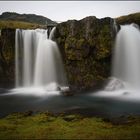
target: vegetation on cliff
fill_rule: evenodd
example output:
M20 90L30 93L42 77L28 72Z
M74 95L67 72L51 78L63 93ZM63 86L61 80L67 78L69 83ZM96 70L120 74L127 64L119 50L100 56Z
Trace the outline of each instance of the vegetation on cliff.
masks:
M2 31L1 29L0 42L0 85L1 89L3 87L8 87L12 86L12 88L14 84L15 66L15 29L3 29Z
M56 116L52 115L48 115L48 113L41 113L36 115L32 115L29 113L16 113L18 114L13 114L6 117L0 119L0 138L3 139L95 139L93 140L100 139L117 139L135 139L135 140L140 138L140 132L139 134L140 126L140 118L138 117L118 118L117 121L99 118L91 117L85 117L77 115L60 115Z
M135 13L131 14L128 15L124 16L123 16L116 18L117 23L121 25L126 24L136 23L137 24L140 26L140 13Z
M97 86L98 83L103 81L105 79L110 75L111 63L111 57L113 45L115 34L113 26L113 19L110 18L98 19L95 17L87 17L79 21L73 20L58 24L57 27L56 36L56 40L62 52L64 58L66 71L67 71L68 79L72 87L84 88L89 88Z

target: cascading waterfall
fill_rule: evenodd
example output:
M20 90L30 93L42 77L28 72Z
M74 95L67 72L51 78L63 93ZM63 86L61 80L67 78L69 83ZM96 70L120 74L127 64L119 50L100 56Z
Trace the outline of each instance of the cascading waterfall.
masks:
M49 37L50 40L53 40L54 39L54 35L56 28L55 26L51 31Z
M46 90L57 90L61 88L62 87L66 87L67 85L67 81L64 68L63 63L59 49L57 45L54 41L50 40L54 37L55 28L53 28L49 38L48 40L48 34L47 30L42 29L30 30L22 30L18 29L16 30L15 49L15 71L16 87L44 87L48 89Z
M114 51L113 65L112 76L122 80L123 81L127 82L128 84L133 86L134 87L140 87L140 61L139 63L140 57L140 32L135 23L130 25L125 25L121 26L121 28L117 35L115 48Z
M140 43L140 33L138 25L134 24L129 24L131 25L122 25L120 30L117 34L116 38L115 47L113 52L112 71L112 77L109 78L109 81L105 87L105 89L94 94L94 96L112 98L116 97L115 98L115 99L124 100L139 101L140 99L140 93L139 95L140 89Z

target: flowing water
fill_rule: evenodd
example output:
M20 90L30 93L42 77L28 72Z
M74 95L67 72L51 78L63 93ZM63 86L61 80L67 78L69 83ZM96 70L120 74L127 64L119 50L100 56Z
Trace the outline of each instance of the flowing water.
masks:
M140 50L140 33L139 29L137 29L132 23L131 25L127 25L121 26L121 29L117 35L116 44L114 52L113 68L112 75L117 78L122 80L123 81L127 82L131 85L135 87L140 87Z
M140 101L140 55L140 31L137 24L131 24L129 25L122 25L120 30L117 35L116 40L115 46L113 54L112 69L112 78L110 78L108 83L104 91L99 91L101 92L96 93L96 96L106 97L108 98L113 97L117 99L122 100Z
M42 88L43 87L46 91L58 91L62 89L67 86L67 81L65 72L62 59L57 45L54 41L50 40L53 39L55 30L55 26L50 33L50 35L48 38L48 31L43 29L29 30L22 30L18 29L16 30L15 51L15 68L16 72L15 73L16 85L16 89L12 90L13 91L23 89L28 88L28 90L32 89L34 91L40 87Z

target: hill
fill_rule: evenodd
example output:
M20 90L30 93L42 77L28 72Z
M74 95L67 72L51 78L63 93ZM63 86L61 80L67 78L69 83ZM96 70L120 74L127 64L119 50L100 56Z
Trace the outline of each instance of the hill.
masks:
M0 14L0 21L18 21L25 22L29 23L42 25L51 24L56 24L56 22L55 22L50 19L39 15L31 14L20 14L13 12L4 12L4 14L3 12L1 16Z

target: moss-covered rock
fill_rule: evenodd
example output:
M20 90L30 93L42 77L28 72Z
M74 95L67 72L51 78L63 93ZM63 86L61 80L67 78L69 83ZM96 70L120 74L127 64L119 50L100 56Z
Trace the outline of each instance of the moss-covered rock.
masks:
M126 24L137 23L135 24L139 25L140 28L140 12L138 13L130 14L128 15L119 17L115 19L118 24L122 25Z
M87 17L83 19L78 21L74 20L70 20L57 25L57 30L55 36L56 36L56 40L62 52L64 58L65 66L70 86L75 87L79 89L83 89L95 87L96 86L109 76L110 76L111 64L111 55L115 34L114 27L114 20L110 18L98 19L95 17Z
M15 29L3 29L1 30L0 43L0 87L9 87L14 85L14 77L15 73L14 71L15 61L14 63L15 57Z

